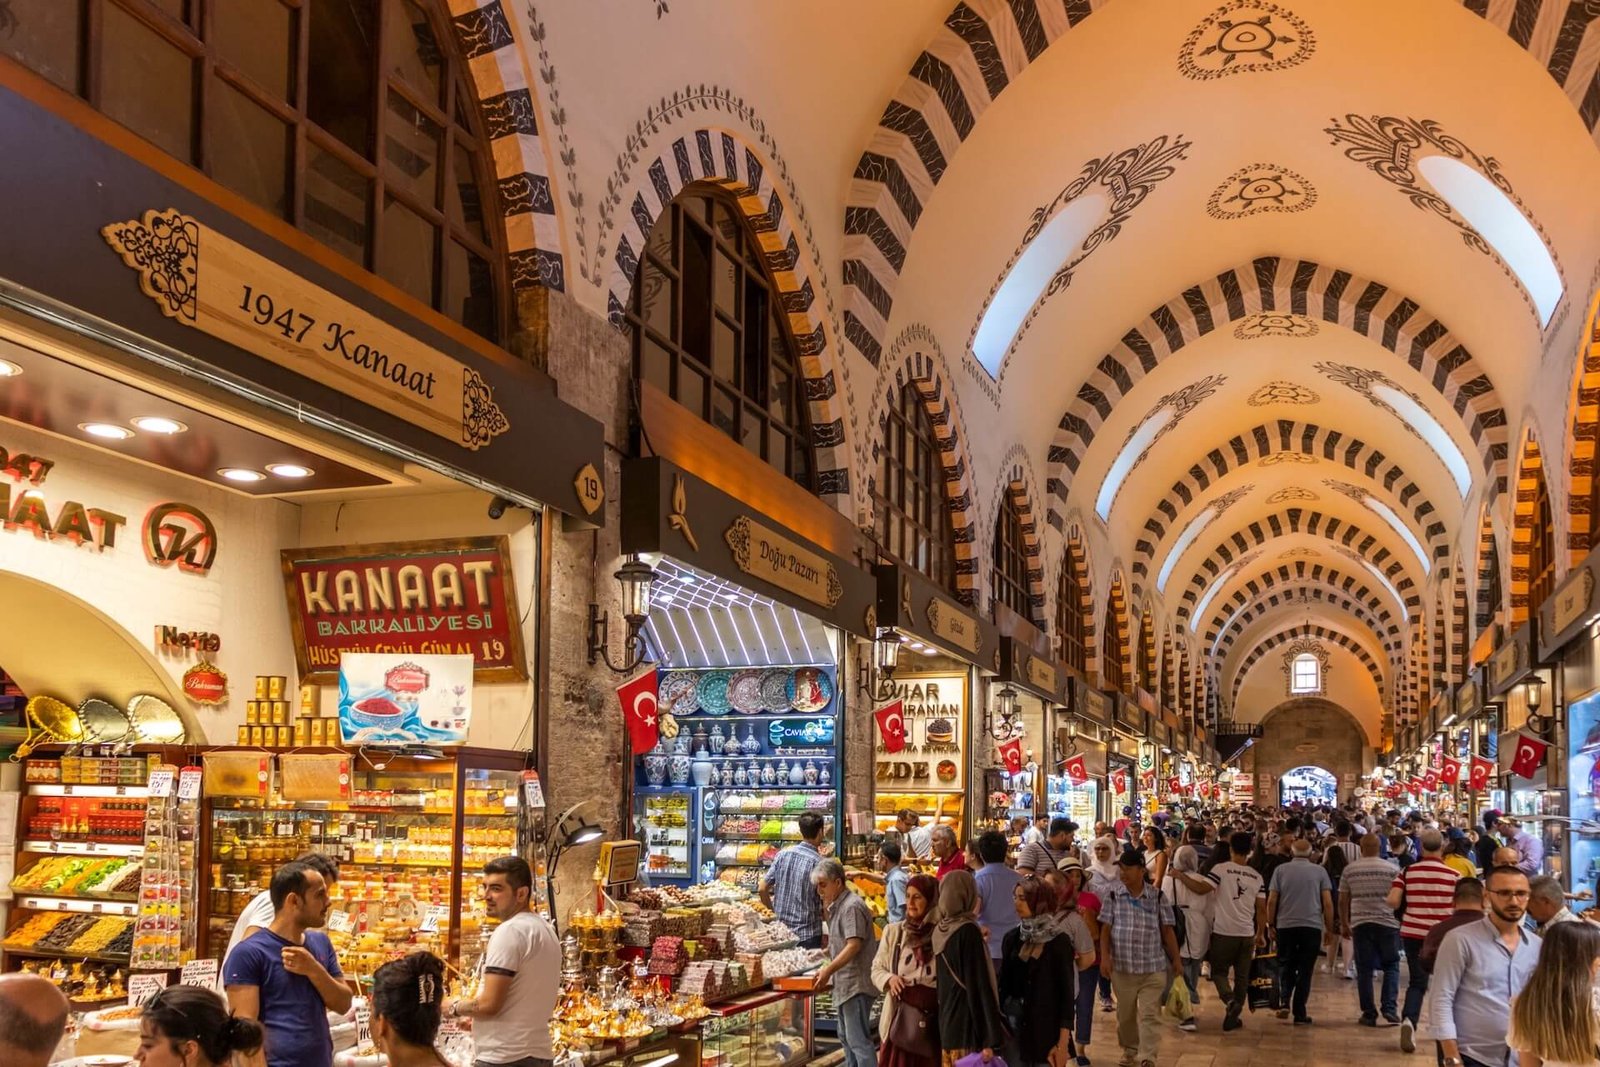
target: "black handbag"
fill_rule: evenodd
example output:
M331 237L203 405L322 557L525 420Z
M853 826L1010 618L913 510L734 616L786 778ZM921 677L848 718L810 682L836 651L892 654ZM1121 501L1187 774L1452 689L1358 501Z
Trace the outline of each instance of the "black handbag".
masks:
M922 1010L898 1000L891 1019L887 1039L891 1044L912 1056L928 1059L938 1059L939 1053L935 1022Z

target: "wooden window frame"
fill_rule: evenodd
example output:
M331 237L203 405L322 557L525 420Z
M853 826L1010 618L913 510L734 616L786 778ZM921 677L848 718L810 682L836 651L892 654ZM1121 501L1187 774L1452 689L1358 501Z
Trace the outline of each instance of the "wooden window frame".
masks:
M1012 493L1008 490L1002 493L1001 505L997 516L992 557L993 601L1007 606L1018 615L1042 629L1044 625L1037 613L1030 587L1027 549L1020 512Z
M1088 674L1085 634L1086 628L1083 613L1083 586L1079 577L1075 554L1070 546L1064 555L1058 592L1056 628L1060 659L1083 674Z
M875 507L875 532L880 553L917 571L945 590L955 592L956 560L953 531L945 494L945 475L939 441L923 397L912 383L902 385L893 403L888 406L878 468L871 492Z

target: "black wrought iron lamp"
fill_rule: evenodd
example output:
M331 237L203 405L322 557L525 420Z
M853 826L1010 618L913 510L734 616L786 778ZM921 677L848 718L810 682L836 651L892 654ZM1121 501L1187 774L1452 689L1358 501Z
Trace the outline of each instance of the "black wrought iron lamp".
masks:
M588 645L588 661L591 666L601 659L614 673L627 674L637 669L645 659L646 647L642 628L650 612L651 587L656 577L655 571L637 555L631 555L614 575L621 587L623 616L627 627L621 664L613 662L608 652L609 636L608 632L609 612L602 613L596 603L590 603L588 611L589 632Z
M873 645L873 675L870 686L874 700L880 703L889 701L894 695L893 675L898 666L902 640L901 635L894 628L886 627L877 629Z

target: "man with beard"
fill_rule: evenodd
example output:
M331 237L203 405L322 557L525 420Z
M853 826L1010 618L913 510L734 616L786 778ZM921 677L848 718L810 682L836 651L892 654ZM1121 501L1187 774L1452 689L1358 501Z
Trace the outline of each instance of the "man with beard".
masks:
M1516 868L1498 867L1487 878L1488 913L1483 920L1457 927L1444 937L1435 963L1432 982L1431 1029L1439 1043L1443 1067L1501 1067L1508 1062L1507 1032L1511 1002L1520 994L1539 957L1540 938L1522 927L1530 892L1528 876Z

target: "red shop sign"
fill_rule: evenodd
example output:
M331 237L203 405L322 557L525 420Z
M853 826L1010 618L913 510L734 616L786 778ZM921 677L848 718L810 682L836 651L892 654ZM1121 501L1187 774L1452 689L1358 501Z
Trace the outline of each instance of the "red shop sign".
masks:
M452 540L282 550L281 557L300 676L303 682L330 683L337 679L340 657L345 652L416 654L472 654L475 658L475 677L484 680L521 680L527 677L506 536L489 536Z

